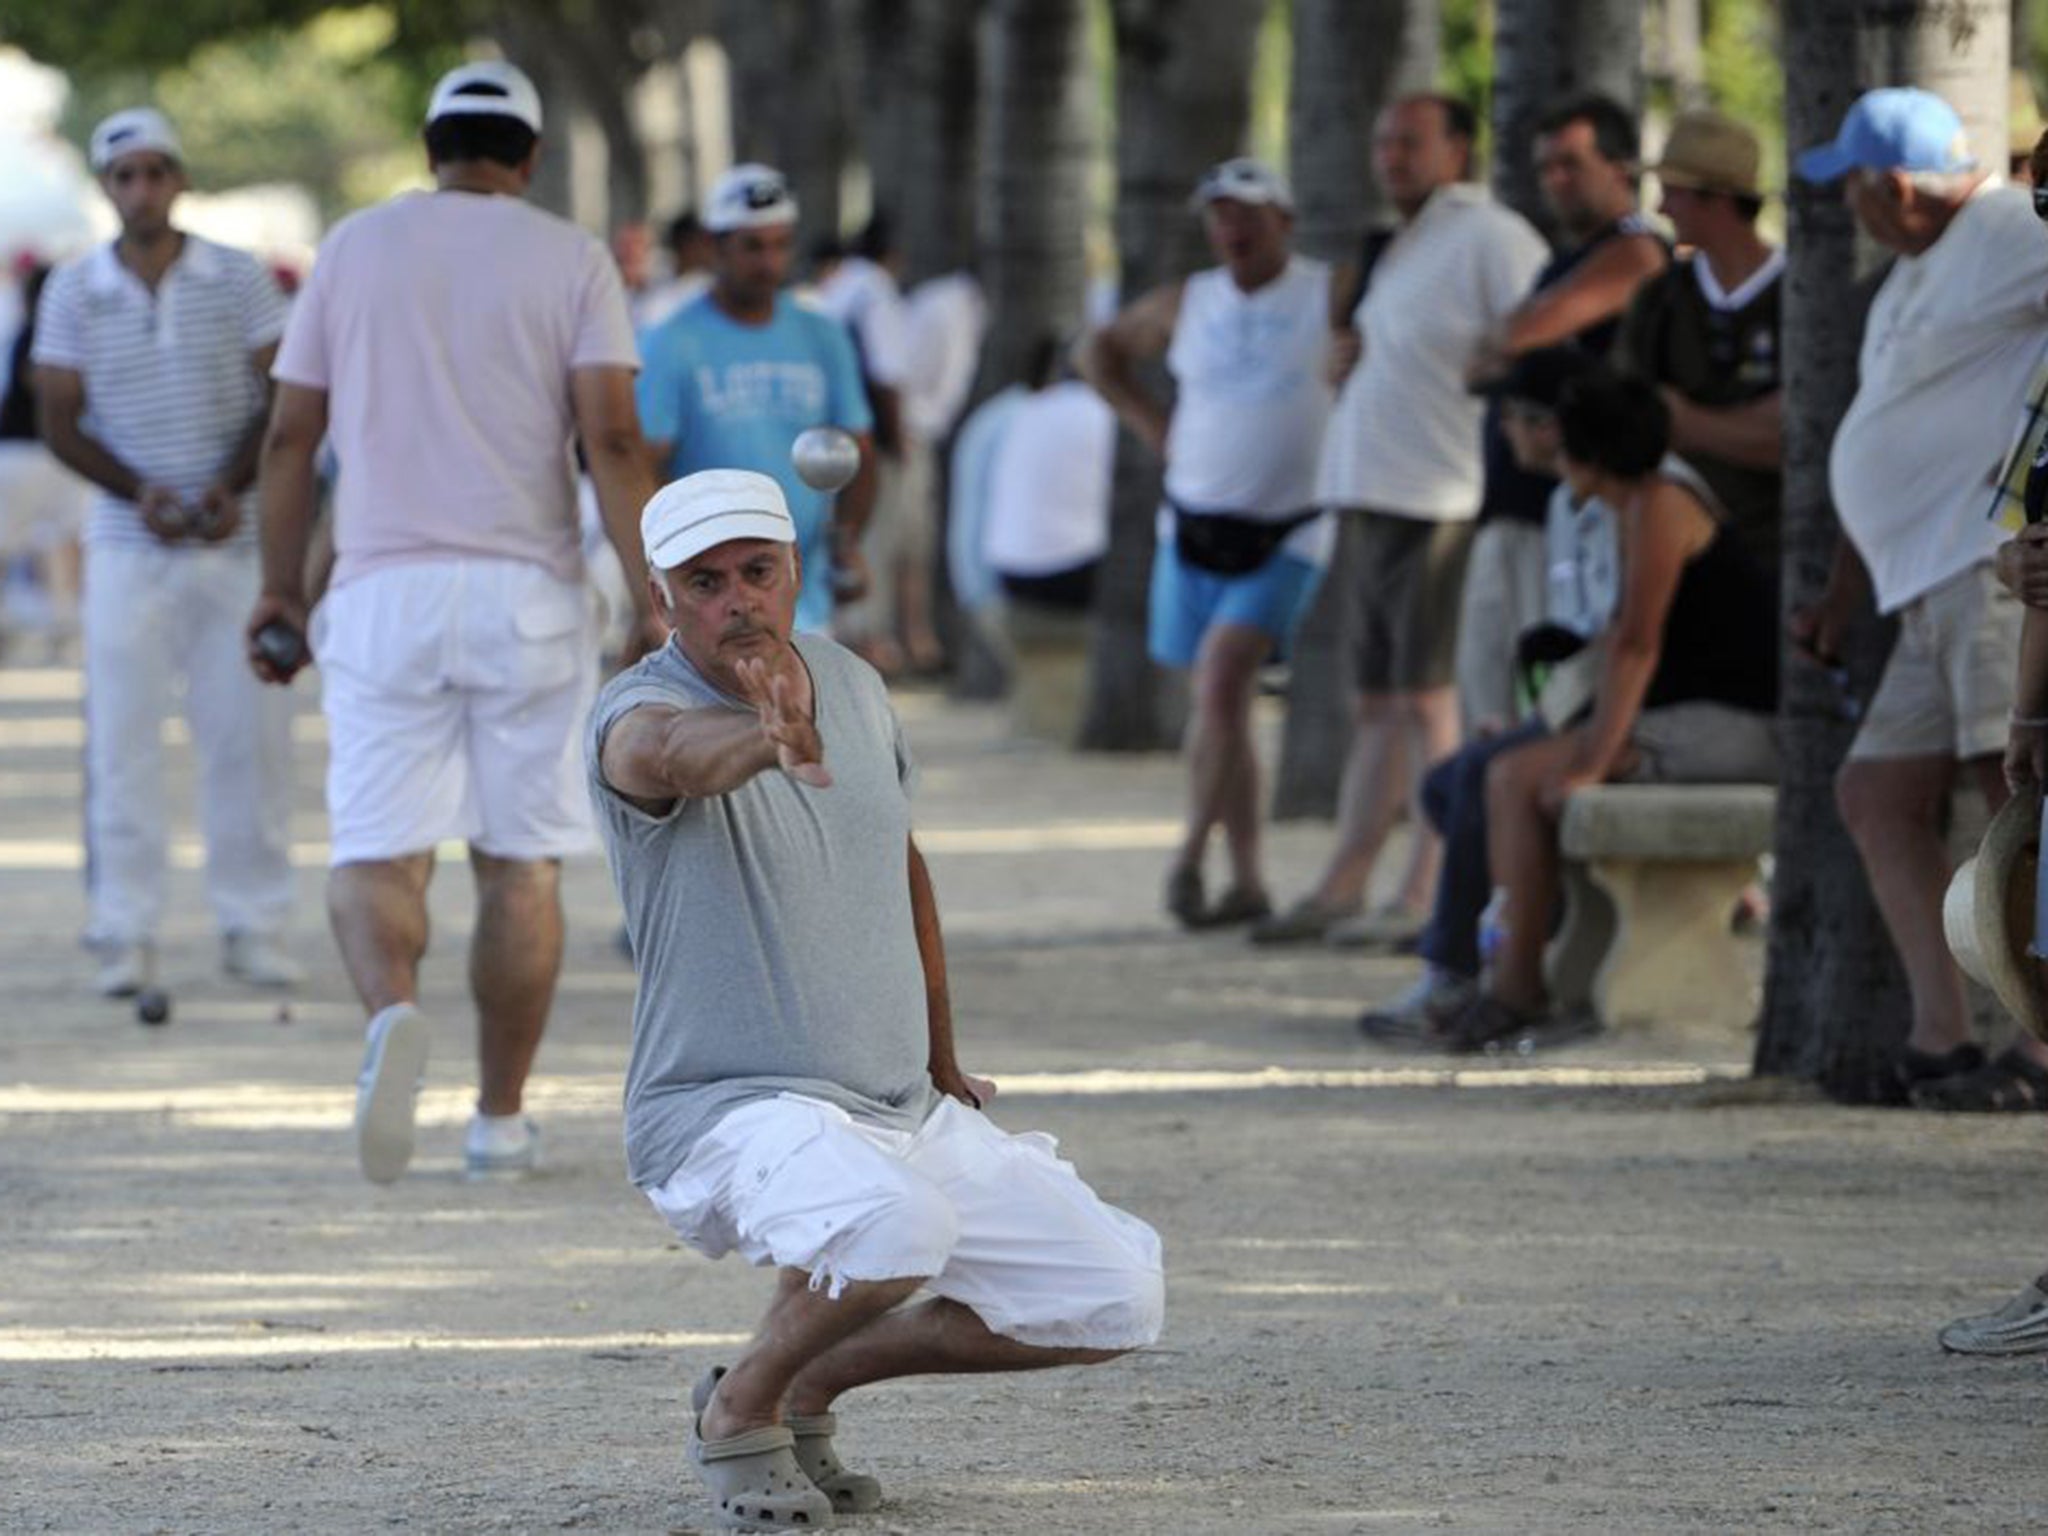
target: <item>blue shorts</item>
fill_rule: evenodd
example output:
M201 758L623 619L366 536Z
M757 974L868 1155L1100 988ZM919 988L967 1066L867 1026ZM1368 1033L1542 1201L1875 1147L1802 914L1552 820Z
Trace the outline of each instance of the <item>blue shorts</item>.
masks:
M1206 633L1221 623L1257 628L1273 641L1275 657L1285 655L1293 633L1313 597L1322 572L1315 564L1283 551L1252 572L1235 576L1221 575L1190 565L1182 558L1169 535L1161 540L1155 555L1150 586L1148 647L1153 660L1172 667L1191 668Z

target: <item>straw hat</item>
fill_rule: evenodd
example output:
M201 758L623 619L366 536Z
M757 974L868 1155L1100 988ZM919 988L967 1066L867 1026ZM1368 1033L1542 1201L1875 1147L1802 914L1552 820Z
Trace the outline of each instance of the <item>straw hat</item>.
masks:
M1943 922L1947 943L1964 971L1993 992L2003 1007L2034 1037L2048 1042L2048 989L2044 989L2038 964L2029 952L2033 932L2037 873L2040 855L2041 797L2030 792L2013 795L1989 824L1977 852L1957 869L1943 901Z

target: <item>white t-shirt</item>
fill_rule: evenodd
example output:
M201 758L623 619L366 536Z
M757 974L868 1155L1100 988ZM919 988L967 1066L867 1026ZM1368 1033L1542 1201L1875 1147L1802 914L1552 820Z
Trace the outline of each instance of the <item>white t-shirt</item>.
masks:
M1474 186L1456 183L1437 190L1383 251L1353 320L1364 342L1361 359L1344 384L1324 438L1318 498L1331 506L1364 508L1426 520L1457 521L1475 517L1484 490L1481 448L1482 399L1467 392L1463 373L1482 339L1524 300L1549 253L1533 226Z
M1871 305L1860 356L1858 390L1830 449L1830 486L1842 525L1869 570L1879 611L1892 613L1993 553L2006 534L1983 510L2010 443L2011 415L2048 343L2048 244L2025 191L1986 184L1965 204L1931 250L1897 260Z
M878 385L901 388L910 371L910 345L903 299L894 278L883 267L865 258L850 255L841 261L815 291L816 306L845 325L857 340L864 375Z
M905 299L910 366L903 400L904 422L911 434L925 442L938 442L952 426L966 402L974 382L987 323L987 306L979 283L967 272L952 272L918 284Z
M508 196L439 192L406 194L344 220L330 233L295 304L273 372L280 382L328 391L330 435L340 467L336 507L336 585L392 563L470 555L528 559L571 581L582 576L573 479L570 373L582 367L639 367L621 279L602 243L573 225Z
M1070 380L1033 393L1012 407L992 459L982 552L988 565L1001 575L1048 576L1095 561L1106 552L1109 540L1110 494L1116 432L1114 413L1089 386Z

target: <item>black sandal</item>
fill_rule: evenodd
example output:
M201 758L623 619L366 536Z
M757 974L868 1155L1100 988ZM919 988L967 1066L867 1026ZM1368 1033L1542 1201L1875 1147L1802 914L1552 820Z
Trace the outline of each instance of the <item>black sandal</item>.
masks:
M1943 1053L1924 1052L1910 1046L1902 1046L1893 1058L1893 1071L1901 1093L1909 1098L1918 1087L1943 1079L1978 1072L1986 1066L1987 1059L1981 1047L1973 1042L1967 1042Z
M1552 1021L1543 1012L1525 1013L1483 992L1472 999L1430 1036L1432 1042L1450 1054L1481 1054L1491 1047L1503 1047L1538 1031Z
M1910 1091L1910 1101L1918 1108L1961 1113L2023 1113L2048 1111L2048 1071L2013 1047L1973 1071L1921 1083Z

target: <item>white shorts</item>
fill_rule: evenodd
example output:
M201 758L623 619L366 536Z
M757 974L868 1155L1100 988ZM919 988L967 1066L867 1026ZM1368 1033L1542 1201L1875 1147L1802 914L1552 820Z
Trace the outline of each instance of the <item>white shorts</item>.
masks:
M666 1183L646 1193L680 1239L712 1259L736 1250L752 1264L803 1269L835 1298L847 1283L929 1276L928 1290L970 1308L993 1332L1028 1345L1053 1348L1127 1349L1154 1343L1164 1322L1160 1239L1148 1225L1100 1200L1042 1132L1008 1136L980 1112L946 1098L914 1134L858 1122L837 1107L806 1097L786 1094L742 1105L719 1121Z
M330 741L327 793L334 865L424 853L445 840L465 840L484 854L531 861L585 852L596 845L581 753L581 734L597 682L595 601L588 586L564 582L530 561L466 558L416 562L375 570L330 591L313 615L311 642L320 670Z

